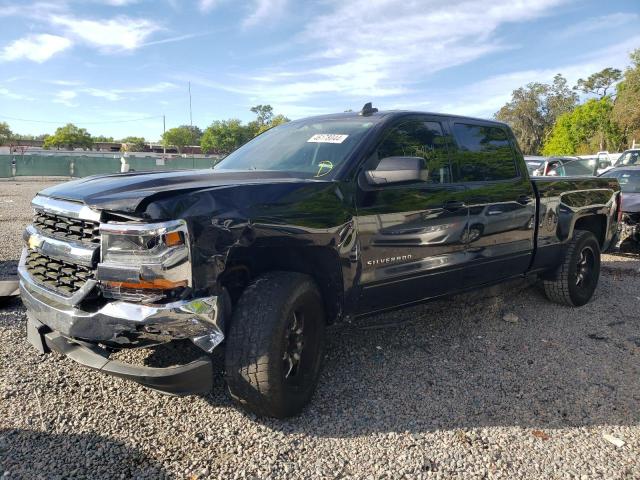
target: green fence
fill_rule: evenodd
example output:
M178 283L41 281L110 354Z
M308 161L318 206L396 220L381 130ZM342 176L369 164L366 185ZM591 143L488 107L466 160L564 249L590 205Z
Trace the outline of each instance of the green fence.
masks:
M82 177L100 174L117 173L121 171L121 157L107 157L60 155L0 155L0 178L7 178L15 176L51 176ZM205 158L197 157L181 157L164 159L155 157L129 156L125 158L132 171L145 171L187 169L198 169L211 168L217 159L213 157Z
M11 157L8 155L0 155L0 178L5 178L10 177L12 176L12 172Z
M73 177L84 177L92 175L114 173L120 172L121 168L121 162L119 158L82 157L75 157L73 164Z
M63 156L15 156L15 176L69 176L70 170L71 158Z

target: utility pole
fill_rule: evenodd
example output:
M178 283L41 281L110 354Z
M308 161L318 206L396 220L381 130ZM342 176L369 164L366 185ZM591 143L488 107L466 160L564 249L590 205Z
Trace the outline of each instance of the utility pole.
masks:
M163 113L163 157L166 156L166 145L164 137L164 135L166 132L166 125L165 116Z
M188 83L189 101L189 106L190 122L190 126L193 127L192 116L192 100L191 95L190 80Z
M192 104L191 93L190 80L188 83L189 103L190 126L190 132L191 142L192 146L195 142L195 137L193 129L192 112ZM193 154L193 149L192 152Z

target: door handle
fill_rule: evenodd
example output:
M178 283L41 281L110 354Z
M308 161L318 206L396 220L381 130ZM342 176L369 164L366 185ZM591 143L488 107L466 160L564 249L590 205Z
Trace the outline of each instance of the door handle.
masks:
M443 207L445 210L454 211L458 210L467 206L466 205L465 203L461 201L448 201L444 203Z
M531 202L532 200L532 198L530 196L526 195L521 195L517 198L517 202L521 204L525 205Z

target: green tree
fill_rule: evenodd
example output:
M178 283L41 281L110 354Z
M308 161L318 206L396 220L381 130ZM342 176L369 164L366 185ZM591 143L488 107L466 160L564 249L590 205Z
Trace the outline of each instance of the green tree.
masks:
M537 83L530 83L513 91L511 101L504 105L495 115L496 119L509 124L513 130L520 146L525 154L535 154L539 153L546 137L551 130L557 118L561 115L572 110L578 102L578 95L568 87L566 79L558 73L551 84Z
M56 129L55 133L44 140L44 148L48 149L52 147L56 148L65 147L68 149L72 150L76 148L91 149L93 145L93 139L86 129L78 127L70 123L61 128Z
M232 119L221 121L214 121L204 132L202 136L200 145L204 153L229 153L236 149L248 140L251 136L247 127L242 125L241 121L237 119Z
M93 143L104 142L114 142L114 138L112 137L108 137L101 135L93 137L92 138Z
M615 103L612 112L612 119L616 124L620 130L624 142L629 146L635 140L640 142L640 49L636 49L630 56L632 64L625 71L623 79L617 86L617 93Z
M140 152L144 151L146 141L144 137L128 136L119 141L123 144L120 150L130 152Z
M607 95L607 91L618 81L622 78L622 71L609 67L591 75L585 80L581 78L577 82L575 89L587 94L591 94L598 95L601 99Z
M543 155L563 155L588 154L600 150L617 150L620 141L620 137L617 127L611 120L611 114L613 107L613 102L609 96L598 99L591 99L573 110L560 116L544 145Z
M200 142L203 133L201 129L199 127L195 126L185 125L181 126L177 128L183 128L188 130L191 134L191 139L189 145L198 145Z
M247 127L252 137L258 135L267 130L276 126L290 121L288 118L281 114L275 115L273 113L273 109L271 105L258 105L251 108L250 110L257 115L257 119L248 123Z
M256 114L257 116L256 122L261 126L265 125L269 123L273 117L273 110L272 106L267 104L268 105L259 105L251 107L250 111Z
M180 126L166 131L162 137L162 142L165 147L170 146L175 146L178 151L178 153L182 153L184 147L190 145L192 140L192 132L188 126Z
M0 145L3 145L7 143L13 138L13 134L9 126L6 122L0 122Z
M269 123L269 127L267 128L272 128L279 125L286 123L290 121L290 119L285 116L281 114L278 114L271 119Z

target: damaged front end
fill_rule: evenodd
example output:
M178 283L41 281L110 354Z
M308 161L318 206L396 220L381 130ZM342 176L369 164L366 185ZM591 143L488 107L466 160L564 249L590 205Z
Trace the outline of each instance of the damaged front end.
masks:
M636 242L640 241L640 212L635 212L631 213L623 212L622 216L622 220L620 224L621 234L622 238L630 238Z
M187 365L162 369L135 366L109 360L109 352L114 349L150 346L175 340L188 339L208 354L224 340L224 314L227 304L224 296L196 296L193 289L190 236L186 223L181 220L160 223L120 222L105 219L102 213L78 203L38 196L34 199L35 221L25 232L26 245L19 266L21 296L28 312L28 339L43 353L53 349L91 368L129 379L165 392L182 394L209 390L212 377L209 355Z

